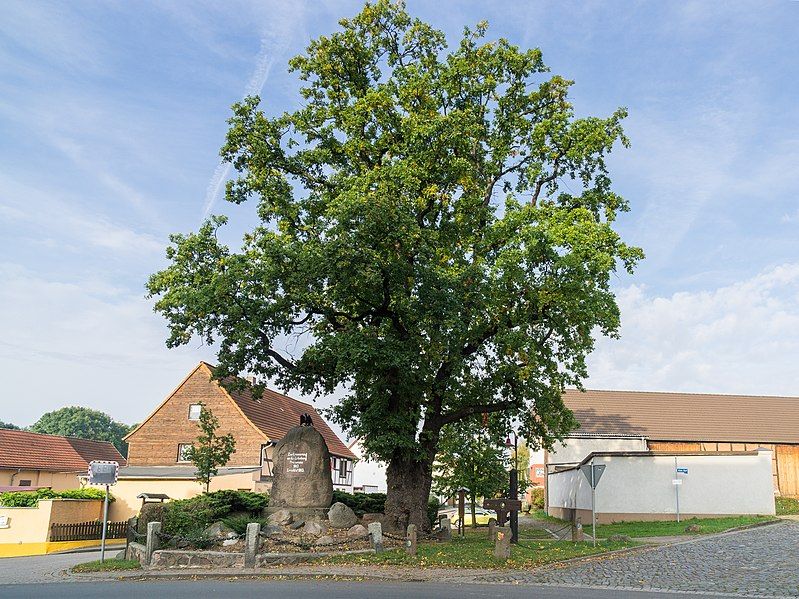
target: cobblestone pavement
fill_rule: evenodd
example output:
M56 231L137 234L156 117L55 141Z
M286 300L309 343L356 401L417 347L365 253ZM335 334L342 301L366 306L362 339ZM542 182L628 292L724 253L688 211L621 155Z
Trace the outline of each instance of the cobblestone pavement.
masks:
M513 572L492 574L485 577L484 582L569 585L626 589L651 589L708 593L725 593L756 596L799 597L799 523L783 522L778 524L696 539L691 541L570 564L562 564L532 572Z
M69 568L79 563L97 560L101 557L99 551L57 554L4 558L0 559L0 584L19 584L64 581L69 579L65 572ZM109 548L106 553L106 557L112 557L120 550L116 548Z

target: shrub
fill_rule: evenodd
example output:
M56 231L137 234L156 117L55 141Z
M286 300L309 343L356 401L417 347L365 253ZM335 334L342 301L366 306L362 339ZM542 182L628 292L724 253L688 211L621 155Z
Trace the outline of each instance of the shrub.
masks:
M164 505L162 522L163 530L166 534L179 535L189 537L199 537L205 529L213 523L235 515L247 515L250 521L260 515L261 510L268 505L268 495L247 491L224 490L200 495L187 499L170 501Z
M60 491L53 491L50 489L40 489L33 491L13 491L0 493L0 505L7 507L35 507L40 499L96 499L103 500L105 496L105 491L95 488L87 488L83 489L75 489ZM109 502L115 501L113 495L109 494Z
M384 513L385 508L386 494L382 493L360 493L352 494L337 490L333 490L333 502L340 502L348 506L360 517L367 513Z
M543 487L536 487L530 489L530 493L531 499L530 503L533 510L542 509L544 508L544 491Z
M428 502L427 512L428 518L430 522L431 527L435 526L438 518L438 512L440 507L440 503L438 499L434 497L431 497Z
M237 515L224 518L220 521L239 535L245 535L248 524L255 522L259 523L263 529L269 524L266 518L262 518L243 515Z

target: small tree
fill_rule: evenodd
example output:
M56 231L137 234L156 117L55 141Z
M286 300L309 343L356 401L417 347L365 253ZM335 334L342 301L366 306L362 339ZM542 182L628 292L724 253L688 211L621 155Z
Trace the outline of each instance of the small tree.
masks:
M476 527L476 503L478 498L491 497L501 492L508 484L507 462L504 449L504 441L497 435L477 426L472 419L445 428L442 434L439 453L436 462L436 473L434 485L435 491L448 497L454 495L463 487L469 489L467 495L471 504L472 527Z
M210 409L206 408L204 404L200 402L201 410L198 426L201 432L196 443L192 444L187 453L187 459L193 463L197 469L196 480L205 486L205 492L209 493L210 479L218 473L218 468L224 466L229 460L235 449L235 440L230 433L220 437L216 433L219 426L219 422Z

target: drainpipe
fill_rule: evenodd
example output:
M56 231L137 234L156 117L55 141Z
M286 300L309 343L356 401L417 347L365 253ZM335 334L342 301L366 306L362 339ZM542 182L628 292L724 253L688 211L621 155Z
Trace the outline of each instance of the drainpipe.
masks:
M19 475L21 472L21 468L18 468L16 473L14 473L11 475L10 484L9 486L14 486L14 477Z

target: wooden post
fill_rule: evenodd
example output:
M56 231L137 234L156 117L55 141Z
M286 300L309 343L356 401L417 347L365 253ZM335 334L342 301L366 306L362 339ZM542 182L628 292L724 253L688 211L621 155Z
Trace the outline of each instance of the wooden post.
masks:
M161 522L149 522L147 526L147 532L145 556L145 565L149 566L151 562L153 553L159 548L159 542L158 535L161 530Z
M410 523L407 528L406 547L406 552L408 555L415 556L417 553L417 533L416 526Z
M259 544L260 524L256 522L252 522L247 524L245 539L244 568L256 568L256 557Z
M496 538L494 552L494 557L505 560L509 559L510 555L510 546L512 534L509 527L497 527L496 532Z

